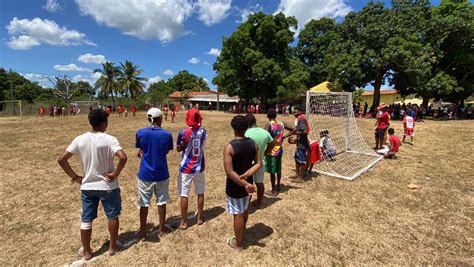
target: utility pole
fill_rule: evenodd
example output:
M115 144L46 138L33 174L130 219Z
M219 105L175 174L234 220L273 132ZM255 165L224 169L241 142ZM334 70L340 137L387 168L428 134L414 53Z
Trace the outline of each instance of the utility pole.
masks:
M220 109L220 106L219 108L220 104L219 97L219 93L218 89L216 89L217 95L217 111L221 110Z
M10 67L9 71L9 75L10 85L11 95L12 107L13 115L17 115L15 113L14 101L13 103L14 99L14 96L12 82L12 78L11 76L12 72Z

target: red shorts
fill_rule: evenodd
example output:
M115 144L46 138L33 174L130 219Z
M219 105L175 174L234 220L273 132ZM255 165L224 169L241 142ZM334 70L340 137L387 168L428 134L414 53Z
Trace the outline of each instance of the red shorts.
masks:
M414 134L414 129L410 129L406 128L404 134L407 136L413 136Z
M320 159L320 152L319 143L317 142L313 142L310 147L310 152L309 150L310 156L310 163L312 164L317 163Z

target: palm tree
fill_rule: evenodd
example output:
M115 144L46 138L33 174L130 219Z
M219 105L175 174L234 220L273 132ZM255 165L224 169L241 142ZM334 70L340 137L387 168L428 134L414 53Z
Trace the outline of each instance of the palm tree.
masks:
M208 84L202 77L198 77L197 79L196 77L196 81L194 86L193 91L208 91L210 90L208 86Z
M120 72L119 78L117 80L120 88L124 94L129 94L131 101L135 100L138 96L142 94L145 86L144 81L147 81L147 79L143 77L137 77L144 71L140 69L139 70L139 66L134 64L130 61L126 60L125 63L121 63Z
M116 78L120 75L120 71L118 67L112 62L108 61L106 63L102 63L102 69L94 69L94 73L98 72L103 75L96 81L95 86L97 88L101 88L100 94L107 96L110 95L112 98L113 105L115 106L115 101L114 94L117 93L117 82Z

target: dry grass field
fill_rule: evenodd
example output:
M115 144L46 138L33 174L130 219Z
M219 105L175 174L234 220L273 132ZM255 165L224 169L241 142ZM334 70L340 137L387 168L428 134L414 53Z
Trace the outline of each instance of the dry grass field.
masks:
M104 253L108 236L105 216L101 208L98 219L94 221L92 245L97 257L91 264L110 265L240 265L418 265L423 264L446 265L474 265L474 152L474 121L428 121L417 124L415 146L403 145L397 160L384 160L369 172L353 181L349 181L323 176L313 176L311 180L304 183L293 183L287 178L294 173L293 146L286 144L283 169L283 191L277 197L264 199L264 208L251 212L245 239L246 247L245 251L235 251L226 245L226 238L232 236L232 217L225 212L225 176L222 161L223 145L233 137L229 114L203 112L204 124L208 131L205 209L206 222L200 227L191 219L192 225L187 231L176 231L160 240L133 243L123 251L111 258ZM59 265L70 264L77 260L76 252L80 246L79 228L81 211L79 186L70 182L57 163L57 158L76 135L89 130L86 116L60 118L0 118L0 265ZM123 207L119 239L123 242L131 241L139 225L136 183L139 163L134 146L135 130L148 125L142 112L137 118L118 118L117 114L110 118L108 132L118 138L129 158L120 180ZM170 170L170 193L172 201L168 206L168 222L173 223L179 220L179 199L176 193L179 153L173 152L168 155ZM368 144L373 147L373 120L358 120L359 127ZM178 130L184 126L184 112L179 112L178 123L165 122L164 127L176 136ZM154 205L149 215L150 223L157 224L157 211ZM190 214L196 210L195 197L190 198ZM80 173L78 158L72 157L73 167ZM265 115L258 115L258 123L262 127L266 121ZM402 128L401 122L391 122L399 134ZM412 191L406 187L412 182L420 188ZM268 189L270 184L267 173L265 182ZM286 117L287 122L293 121L294 117Z

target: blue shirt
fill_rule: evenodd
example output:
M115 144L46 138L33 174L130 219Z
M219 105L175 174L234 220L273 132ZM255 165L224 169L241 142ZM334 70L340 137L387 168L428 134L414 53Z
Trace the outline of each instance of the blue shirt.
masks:
M150 127L139 129L136 134L136 148L142 148L142 154L140 168L138 174L138 178L141 180L154 182L168 180L169 176L166 154L167 155L169 151L173 149L173 142L171 133L161 128L157 127L155 128Z
M185 128L179 131L177 139L177 146L180 146L182 141L184 143L185 147L182 154L182 158L180 164L180 173L193 174L197 172L203 172L205 168L204 145L205 141L207 137L207 131L203 128L192 129L190 128Z

